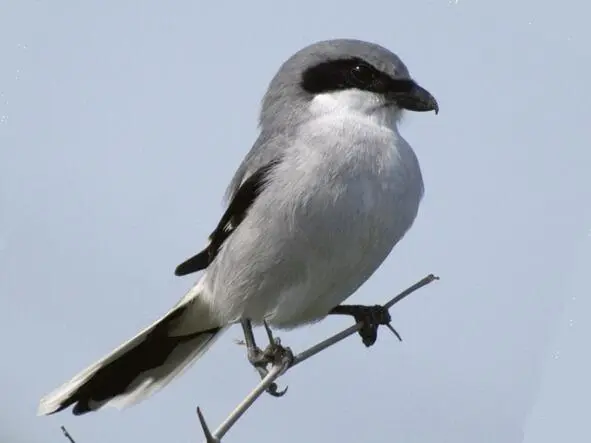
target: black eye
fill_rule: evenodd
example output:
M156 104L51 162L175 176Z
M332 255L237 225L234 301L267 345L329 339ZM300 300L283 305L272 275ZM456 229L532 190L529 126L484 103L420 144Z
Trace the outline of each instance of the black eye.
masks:
M366 65L362 64L357 64L352 68L351 73L351 77L360 85L366 85L370 83L375 79L375 75L374 70L370 67Z

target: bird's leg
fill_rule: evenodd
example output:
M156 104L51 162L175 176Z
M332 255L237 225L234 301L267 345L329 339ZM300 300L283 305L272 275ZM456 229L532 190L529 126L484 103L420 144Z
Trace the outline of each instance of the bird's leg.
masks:
M266 374L266 366L268 362L265 358L263 352L256 344L252 327L251 321L247 319L241 321L241 325L243 330L245 340L244 340L247 350L247 356L249 361L261 375L263 378ZM264 374L260 371L263 370Z
M279 338L274 338L272 332L266 322L263 323L269 339L269 344L263 352L256 344L252 328L252 324L250 320L242 320L241 323L244 333L248 359L258 372L262 379L268 374L267 365L278 365L283 366L287 369L293 360L293 352L288 348L282 346ZM287 390L287 386L284 390L280 391L276 383L272 383L266 390L271 395L277 397L283 396Z
M293 359L293 353L289 347L285 347L281 345L281 341L279 337L275 338L271 330L266 321L263 322L263 323L269 342L269 344L263 353L267 358L270 363L276 365L283 365L287 367L292 363Z
M385 325L393 332L400 341L402 340L399 334L391 325L391 318L387 308L380 305L371 306L355 305L339 305L331 310L329 314L346 315L352 315L357 323L364 323L359 332L362 340L366 347L372 346L375 342L377 338L377 330L380 325Z

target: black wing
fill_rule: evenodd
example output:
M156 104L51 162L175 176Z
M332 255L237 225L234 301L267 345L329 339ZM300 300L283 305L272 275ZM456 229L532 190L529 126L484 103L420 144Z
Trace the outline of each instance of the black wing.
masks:
M209 238L210 242L208 246L202 251L178 265L175 271L175 275L182 276L202 270L208 267L218 254L219 250L223 243L233 232L242 221L255 200L265 187L270 172L280 161L275 160L258 169L243 183L235 194L217 226Z

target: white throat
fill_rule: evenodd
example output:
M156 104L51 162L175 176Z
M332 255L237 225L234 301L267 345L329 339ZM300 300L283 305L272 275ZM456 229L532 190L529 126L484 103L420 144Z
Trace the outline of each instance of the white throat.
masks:
M402 110L393 106L385 106L384 98L381 95L367 91L355 89L347 89L349 90L338 91L316 95L311 101L309 110L316 117L326 117L330 116L337 117L352 117L354 116L383 127L387 127L397 132L397 124L402 116Z

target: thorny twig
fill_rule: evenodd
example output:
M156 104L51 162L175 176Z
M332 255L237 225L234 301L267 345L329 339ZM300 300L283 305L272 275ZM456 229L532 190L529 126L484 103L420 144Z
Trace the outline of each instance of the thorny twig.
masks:
M269 372L266 376L229 415L213 434L211 432L199 407L197 413L206 438L206 443L220 443L221 439L263 392L280 376L288 370L333 345L352 335L362 327L364 323L360 322L319 343L296 355L291 362L286 361L272 366ZM432 282L439 279L436 275L430 274L402 292L383 305L388 309L414 292Z

